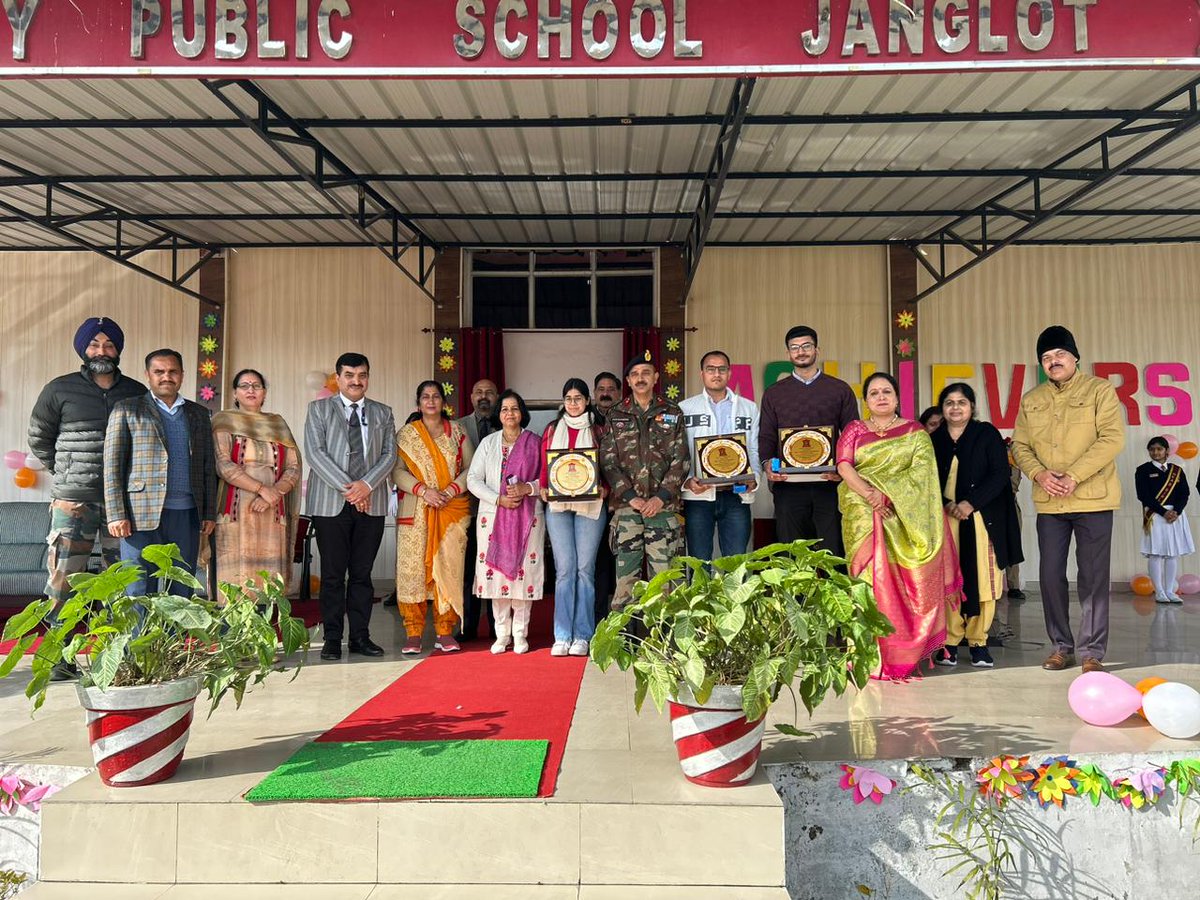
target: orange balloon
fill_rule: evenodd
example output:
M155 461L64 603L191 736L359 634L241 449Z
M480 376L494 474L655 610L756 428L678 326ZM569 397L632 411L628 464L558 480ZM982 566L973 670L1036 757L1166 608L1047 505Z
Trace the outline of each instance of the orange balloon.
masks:
M1200 451L1200 449L1195 442L1182 442L1175 453L1182 459L1191 459L1197 456Z
M324 387L332 393L337 393L339 390L336 373L330 373L325 377Z
M33 470L27 467L21 467L14 472L13 483L19 488L26 489L34 486L37 481L37 473Z
M1136 613L1141 616L1149 616L1153 615L1158 606L1151 598L1147 597L1135 596L1133 600L1133 607Z
M1156 676L1152 676L1141 680L1135 686L1138 691L1144 695L1151 689L1161 684L1167 683L1166 679ZM1138 715L1145 719L1144 709L1138 708Z
M320 590L320 578L315 575L310 575L309 585L310 583L310 594L314 595L318 595Z
M1138 575L1131 580L1130 586L1134 593L1140 596L1148 596L1154 593L1154 586L1152 580L1146 575Z

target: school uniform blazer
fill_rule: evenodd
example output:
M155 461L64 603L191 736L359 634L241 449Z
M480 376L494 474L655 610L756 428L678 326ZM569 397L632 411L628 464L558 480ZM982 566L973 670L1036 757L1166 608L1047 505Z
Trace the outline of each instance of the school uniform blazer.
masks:
M104 444L104 494L108 522L130 520L135 531L151 531L158 527L167 489L168 454L165 431L153 395L148 392L140 396L126 399L115 404L107 425ZM187 420L190 447L189 462L190 485L199 519L203 521L215 521L217 488L214 448L209 410L186 399L180 412Z
M1159 470L1151 460L1140 465L1135 471L1135 485L1137 498L1144 508L1161 516L1165 516L1167 506L1171 506L1176 512L1182 512L1186 506L1190 495L1190 491L1185 474L1180 470L1176 485L1164 502L1160 503L1157 498L1171 470L1181 468L1173 464L1168 464L1166 471Z
M350 452L346 408L338 394L331 397L310 402L306 416L304 454L309 470L306 494L307 512L313 516L337 516L345 504L344 488L351 480L347 472ZM371 488L368 515L385 516L388 512L389 477L397 457L393 410L388 406L365 397L360 406L369 432L363 454L367 470L363 479Z

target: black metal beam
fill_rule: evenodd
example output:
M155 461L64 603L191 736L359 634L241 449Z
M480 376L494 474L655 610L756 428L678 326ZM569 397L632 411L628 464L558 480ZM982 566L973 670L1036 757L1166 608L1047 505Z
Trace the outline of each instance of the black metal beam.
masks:
M1044 174L1023 179L921 240L909 242L909 248L933 277L934 283L912 299L918 302L1026 236L1052 219L1065 215L1091 194L1145 161L1200 124L1200 79L1194 79L1188 85L1169 94L1150 106L1144 113L1136 113L1100 135L1084 143L1052 162ZM1049 206L1042 206L1043 182L1059 180L1056 169L1085 154L1094 154L1098 149L1100 156L1099 172ZM1185 102L1184 115L1163 128L1151 129L1159 136L1114 164L1113 155L1121 149L1119 145L1126 138L1141 138L1149 132L1141 123L1163 108L1181 100ZM1034 206L1032 214L1021 215L1022 224L997 241L988 241L989 226L997 217L1010 218L1012 212L1004 200L1018 193L1032 190ZM947 241L956 242L970 250L971 258L952 268L947 268L945 250ZM936 265L928 261L921 249L922 244L937 244L940 257ZM964 240L957 232L970 225L981 237L978 244Z
M4 220L10 223L30 225L70 243L72 248L91 252L196 299L205 300L203 295L187 286L187 282L203 264L220 252L221 246L194 239L159 223L159 217L134 214L69 186L34 181L24 185L22 189L41 188L40 213L30 210L28 196L22 197L24 206L0 195L0 208L11 215ZM165 276L134 261L140 253L160 248L171 252L171 277ZM107 227L111 224L112 242L98 241L73 229L82 224ZM124 229L127 224L134 224L143 232L149 231L152 236L135 244L127 243ZM200 259L180 274L180 253L200 250ZM0 167L19 173L20 178L37 179L33 173L9 161L0 159ZM72 208L69 212L57 212L69 198ZM85 211L79 211L79 205L92 207Z
M254 83L248 80L209 80L201 83L249 128L269 145L281 159L338 211L343 219L359 231L432 301L434 297L428 285L440 247L388 199L295 120ZM247 114L228 93L239 94L253 102L255 115ZM380 223L390 224L390 240L382 240L371 231L372 226ZM416 250L417 264L414 272L403 257L410 247ZM294 146L312 154L311 166L292 152L288 146ZM348 187L355 191L352 203L337 192ZM401 226L410 236L401 241Z
M679 305L685 305L694 280L737 146L756 82L755 78L738 78L733 87L704 179L700 186L700 193L683 246L684 282Z

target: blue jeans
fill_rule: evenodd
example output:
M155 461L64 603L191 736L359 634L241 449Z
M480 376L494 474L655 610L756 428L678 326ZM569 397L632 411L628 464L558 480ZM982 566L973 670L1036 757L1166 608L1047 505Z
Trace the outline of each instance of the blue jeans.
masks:
M162 509L158 527L150 531L135 531L128 537L120 540L120 559L132 562L143 569L143 577L126 588L127 597L146 596L154 567L141 558L143 549L152 544L177 544L183 559L183 566L195 574L199 545L199 522L197 510L193 509ZM175 583L170 586L169 592L174 595L189 597L193 594L192 589L186 585Z
M688 554L703 560L712 560L714 548L714 527L717 533L722 557L746 552L750 537L752 525L751 505L742 502L741 497L730 490L718 490L713 501L685 501L685 529Z
M546 512L546 523L553 551L556 576L554 607L554 636L556 641L591 640L595 630L595 567L596 557L607 523L603 512L597 519L590 519L573 511L556 511L551 508Z

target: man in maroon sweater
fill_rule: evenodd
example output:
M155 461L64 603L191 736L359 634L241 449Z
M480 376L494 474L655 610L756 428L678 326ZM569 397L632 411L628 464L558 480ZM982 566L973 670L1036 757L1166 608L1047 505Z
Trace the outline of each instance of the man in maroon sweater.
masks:
M836 473L826 473L821 481L787 482L787 476L773 471L771 461L779 456L779 428L829 425L835 428L835 440L848 424L859 417L858 404L848 384L821 371L817 332L809 326L799 325L786 332L785 343L793 368L792 374L767 387L762 397L759 439L759 454L774 497L777 539L786 543L797 539L820 539L819 547L842 554L841 528L835 483L841 479Z

